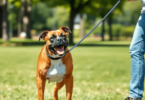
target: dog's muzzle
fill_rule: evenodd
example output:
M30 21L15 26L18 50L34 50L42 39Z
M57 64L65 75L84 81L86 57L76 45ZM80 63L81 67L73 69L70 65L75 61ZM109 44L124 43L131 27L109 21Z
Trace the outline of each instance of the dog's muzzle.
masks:
M68 45L68 42L67 42L65 37L59 37L59 36L53 40L49 46L49 49L55 54L60 55L64 54L66 49Z

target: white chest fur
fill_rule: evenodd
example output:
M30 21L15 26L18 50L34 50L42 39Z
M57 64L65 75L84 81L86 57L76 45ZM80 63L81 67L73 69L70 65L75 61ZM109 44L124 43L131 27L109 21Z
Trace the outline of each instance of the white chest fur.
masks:
M51 60L51 65L47 73L47 76L46 76L49 80L49 82L61 82L63 80L64 76L64 75L66 72L66 66L63 64L61 59L57 60Z

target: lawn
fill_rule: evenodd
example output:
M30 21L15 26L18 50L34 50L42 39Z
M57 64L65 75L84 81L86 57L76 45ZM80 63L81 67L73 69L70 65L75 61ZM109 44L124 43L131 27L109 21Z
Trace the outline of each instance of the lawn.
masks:
M77 47L71 51L73 58L74 69L73 73L74 77L74 84L72 100L124 100L124 98L128 96L128 92L130 77L130 62L129 47L108 47L88 46L90 47L83 46L79 46ZM37 100L37 91L35 77L36 79L36 67L38 56L42 46L24 46L19 47L0 47L0 100ZM52 100L53 97L52 90L55 83L50 83L50 84L47 82L45 90L45 100ZM63 87L59 92L59 100L65 100L65 87Z
M31 45L35 46L39 46L37 45L42 46L45 42L42 40L39 41L39 39L35 40L29 39L22 39L16 38L12 38L8 41L2 41L2 39L0 39L0 46L33 46ZM130 41L101 41L96 39L98 38L89 38L91 37L87 38L79 44L82 45L95 46L93 45L97 46L128 46L130 45ZM81 39L82 38L75 38L74 41L74 43L78 43Z

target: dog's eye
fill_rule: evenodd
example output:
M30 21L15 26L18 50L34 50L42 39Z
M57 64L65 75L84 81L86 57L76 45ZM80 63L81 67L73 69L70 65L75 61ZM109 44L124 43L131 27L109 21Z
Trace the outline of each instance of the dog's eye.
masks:
M50 38L51 39L55 39L57 37L53 34Z
M50 37L49 41L50 40L52 43L56 37L54 34Z
M52 37L49 39L55 39L57 37Z
M60 36L62 37L66 37L62 32Z
M53 33L52 37L56 37Z
M54 42L55 38L56 37L52 37L48 40L50 40L50 42Z

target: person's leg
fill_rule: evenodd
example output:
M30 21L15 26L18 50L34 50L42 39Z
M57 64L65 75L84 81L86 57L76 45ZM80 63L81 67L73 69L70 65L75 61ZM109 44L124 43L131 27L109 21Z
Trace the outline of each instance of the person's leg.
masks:
M134 99L138 98L139 100L143 97L142 94L144 90L144 59L145 43L145 12L143 15L142 13L137 23L134 33L132 41L130 47L131 63L131 76L130 87L129 91L130 93L129 97L133 98Z

